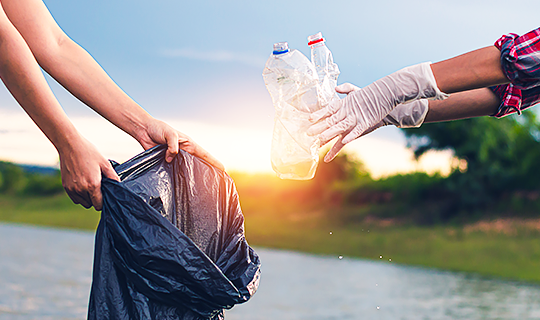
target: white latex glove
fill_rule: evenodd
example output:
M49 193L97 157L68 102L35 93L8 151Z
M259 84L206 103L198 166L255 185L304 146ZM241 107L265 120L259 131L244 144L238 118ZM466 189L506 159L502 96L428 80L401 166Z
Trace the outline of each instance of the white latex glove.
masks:
M427 99L419 99L421 100L416 100L396 106L381 122L366 130L362 135L369 133L380 127L388 125L393 125L399 128L417 128L422 125L429 109L429 103ZM344 94L348 94L353 91L360 90L360 88L350 83L346 83L336 87L335 90L339 93Z
M325 157L325 162L330 162L346 144L361 136L363 132L380 123L397 105L419 99L435 99L442 100L448 96L441 92L438 88L430 66L431 63L427 62L402 69L375 82L363 88L351 92L343 99L334 101L322 109L311 114L310 120L314 123L307 132L311 135L318 135L322 146L338 136L338 140Z

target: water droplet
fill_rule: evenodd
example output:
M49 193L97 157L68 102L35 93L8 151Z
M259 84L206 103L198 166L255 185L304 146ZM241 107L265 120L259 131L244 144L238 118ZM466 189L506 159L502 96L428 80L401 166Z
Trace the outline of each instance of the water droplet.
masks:
M380 259L384 258L382 257L384 256L380 255Z
M342 258L343 260L343 256L342 256L337 257L341 260Z
M331 230L329 233L331 236L333 234Z
M381 307L377 306L377 310L381 309L379 308Z

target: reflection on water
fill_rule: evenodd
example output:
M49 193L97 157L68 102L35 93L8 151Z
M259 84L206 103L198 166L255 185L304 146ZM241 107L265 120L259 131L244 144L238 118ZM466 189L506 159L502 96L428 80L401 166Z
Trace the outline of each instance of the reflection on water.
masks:
M260 290L247 304L237 306L226 313L226 320L289 319L504 319L540 319L540 287L519 283L485 279L469 275L396 265L385 258L380 261L371 261L334 257L322 257L276 250L257 249L263 263ZM93 234L82 232L12 225L0 223L0 320L9 319L85 319L91 279L93 248Z

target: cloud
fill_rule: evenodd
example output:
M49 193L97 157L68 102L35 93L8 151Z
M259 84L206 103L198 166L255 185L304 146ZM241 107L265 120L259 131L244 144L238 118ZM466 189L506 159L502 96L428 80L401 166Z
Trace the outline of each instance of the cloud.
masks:
M260 68L260 66L265 64L266 58L261 56L239 52L236 52L223 50L205 51L187 47L188 48L170 49L163 49L158 53L162 56L174 58L180 58L212 62L235 62Z

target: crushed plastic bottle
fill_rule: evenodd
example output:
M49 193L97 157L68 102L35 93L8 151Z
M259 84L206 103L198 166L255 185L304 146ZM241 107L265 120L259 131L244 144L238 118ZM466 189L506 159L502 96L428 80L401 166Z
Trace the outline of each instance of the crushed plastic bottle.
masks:
M307 180L313 178L318 164L319 156L319 138L307 135L307 130L311 124L309 118L311 113L321 108L318 97L319 79L314 66L299 50L289 50L287 42L274 43L274 51L267 61L263 73L265 84L272 98L275 109L275 117L271 151L271 162L274 170L280 178L285 179Z
M326 45L321 32L308 37L308 44L311 48L311 61L314 65L318 75L319 81L319 104L324 107L334 99L339 99L335 89L337 85L337 79L340 73L339 69L336 63L334 63L332 54Z

